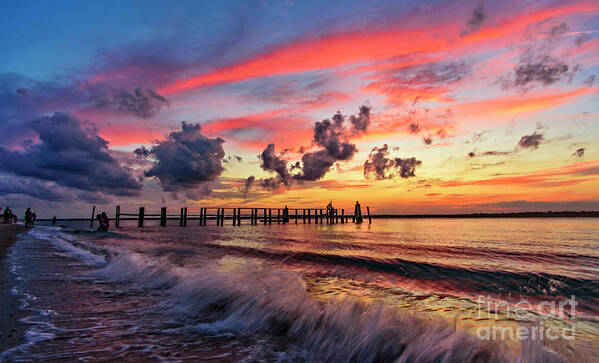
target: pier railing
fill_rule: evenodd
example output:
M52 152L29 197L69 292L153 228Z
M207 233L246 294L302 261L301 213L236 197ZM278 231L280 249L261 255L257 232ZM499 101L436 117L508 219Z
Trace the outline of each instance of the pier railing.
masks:
M145 207L139 207L138 213L121 213L121 207L117 205L115 212L114 227L119 228L121 220L137 220L138 227L143 227L146 220L160 220L160 226L166 226L168 220L179 220L179 226L186 227L189 221L197 221L198 225L203 226L207 225L210 221L219 226L223 226L226 221L230 221L233 226L241 226L243 221L250 225L284 224L288 223L299 224L332 224L361 223L365 220L359 207L353 214L345 214L345 209L334 209L328 213L326 209L318 208L263 208L241 207L203 207L193 213L189 211L187 207L181 207L178 214L167 214L167 207L162 207L159 213L146 213ZM368 223L373 223L368 205L366 208ZM93 224L93 218L94 212L92 212L92 219L90 224Z

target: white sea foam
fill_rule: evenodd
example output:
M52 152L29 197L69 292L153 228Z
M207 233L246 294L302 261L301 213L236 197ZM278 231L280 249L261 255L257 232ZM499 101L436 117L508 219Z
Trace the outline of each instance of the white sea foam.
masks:
M286 354L300 360L317 361L353 361L368 362L396 360L400 362L473 361L479 360L500 362L529 360L533 356L537 361L552 362L561 360L559 356L538 343L525 345L521 352L515 354L500 342L488 342L479 340L469 333L457 330L442 322L425 320L382 303L365 303L355 299L347 299L325 303L314 301L307 292L305 284L298 274L289 271L255 270L240 274L226 273L213 264L196 269L176 266L163 259L155 259L132 252L124 252L95 273L97 277L113 282L128 283L135 289L164 289L167 297L156 307L176 321L183 323L183 327L167 329L166 333L186 335L194 331L226 336L252 334L273 335L284 339L291 345Z
M65 252L71 257L80 261L81 262L91 266L102 266L106 264L106 257L92 252L92 251L83 247L91 245L88 243L82 243L64 233L60 232L56 228L48 227L37 227L30 230L29 233L32 237L49 241L54 245ZM75 240L79 246L77 246L73 243Z

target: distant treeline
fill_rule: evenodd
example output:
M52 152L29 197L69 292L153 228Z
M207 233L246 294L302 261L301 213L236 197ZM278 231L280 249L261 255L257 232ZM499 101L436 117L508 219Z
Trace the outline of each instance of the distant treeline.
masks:
M391 214L379 215L373 215L373 218L562 218L566 217L571 218L575 217L580 218L595 218L599 217L599 211L547 211L545 212L517 212L495 213L482 213L460 214L418 214L396 215Z

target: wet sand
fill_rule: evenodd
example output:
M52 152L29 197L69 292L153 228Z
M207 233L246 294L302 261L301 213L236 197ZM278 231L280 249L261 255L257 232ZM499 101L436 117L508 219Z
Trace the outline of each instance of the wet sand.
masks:
M23 343L23 334L25 330L25 325L18 320L22 317L23 313L19 308L19 302L17 298L10 293L10 282L11 276L8 263L6 259L9 247L16 242L18 234L27 230L24 226L18 225L10 225L0 224L0 323L0 352L1 352Z

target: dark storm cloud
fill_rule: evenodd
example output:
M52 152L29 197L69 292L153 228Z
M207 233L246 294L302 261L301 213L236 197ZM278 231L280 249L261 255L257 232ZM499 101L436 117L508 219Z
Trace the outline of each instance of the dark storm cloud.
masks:
M260 181L261 186L266 189L273 190L278 189L280 185L290 186L292 177L291 176L288 169L286 160L282 159L282 154L276 154L275 145L270 143L259 156L261 162L261 166L263 170L276 173L276 177L267 178Z
M517 151L487 151L479 153L477 153L474 151L468 153L468 157L472 158L476 156L504 156L512 154L516 152Z
M571 155L575 157L581 158L583 157L585 152L585 148L579 148Z
M408 126L408 132L411 134L417 134L421 131L421 127L419 124L415 123L410 123Z
M513 153L513 151L485 151L487 152L483 152L482 155L487 156L503 156L508 155Z
M75 200L84 201L90 203L102 204L109 203L110 199L102 193L98 192L88 192L84 191L76 192L72 189L59 186L55 182L43 181L37 179L8 175L0 176L0 196L7 198L12 198L19 196L18 200L21 200L20 204L25 205L29 205L33 202L32 198L39 201L56 202L72 202Z
M525 91L537 85L547 86L555 83L565 78L569 78L571 80L575 72L579 69L579 65L569 65L567 60L557 57L552 54L556 37L563 35L568 30L568 26L564 23L552 25L549 29L539 29L540 40L537 40L524 49L514 70L508 74L500 77L500 81L504 89L515 88L519 88Z
M481 1L473 10L471 15L466 24L466 29L462 33L462 35L466 35L478 31L481 27L483 23L487 18L485 11L485 2Z
M441 84L445 85L457 82L470 73L470 67L464 62L445 62L441 63L432 63L421 66L408 67L405 69L397 73L394 79L399 84L406 86L436 85Z
M530 135L526 135L522 136L517 145L517 147L524 149L537 149L544 138L544 134L542 133L538 133L535 131L534 133Z
M283 184L289 188L293 181L301 182L306 181L315 181L324 177L335 163L339 161L351 160L357 151L356 145L351 142L351 138L366 133L370 120L370 114L371 108L367 106L361 106L358 114L347 117L338 112L330 119L325 119L314 124L312 146L318 147L318 151L304 152L300 162L295 162L289 167L287 161L283 159L283 153L277 154L274 144L269 144L259 156L262 169L269 172L275 172L275 176L259 180L259 184L265 189L276 190ZM305 151L302 147L300 152Z
M169 104L168 100L151 89L144 89L138 88L131 92L122 91L117 93L113 96L113 101L119 110L126 112L145 118L149 118L158 113L161 108Z
M421 165L423 162L413 157L404 159L396 157L397 158L389 158L389 149L387 144L385 144L381 147L376 147L372 149L367 160L364 164L364 176L368 179L373 178L377 180L392 179L397 176L404 178L414 177L416 167Z
M4 121L0 125L0 143L7 145L12 145L11 140L15 140L26 136L27 130L26 123L57 110L75 110L85 108L111 109L115 111L127 113L146 118L154 116L158 111L169 103L165 98L159 95L151 89L136 89L132 92L126 91L127 87L119 85L109 85L105 83L91 84L87 82L78 82L71 79L63 80L39 81L17 74L16 73L0 74L0 119Z
M138 195L142 185L134 179L129 171L121 166L119 162L108 153L108 142L97 135L97 131L71 114L57 112L51 116L43 117L27 124L40 140L37 142L28 142L23 150L11 150L0 146L3 161L0 165L0 170L22 176L48 181L52 181L59 185L76 188L87 191L118 195Z
M196 194L201 195L210 194L210 185L224 170L222 162L225 155L223 147L224 140L220 138L209 138L201 134L201 125L182 122L182 130L170 133L166 140L158 142L148 150L140 148L135 153L140 156L147 155L154 160L153 166L143 174L147 177L157 177L164 191L183 191L187 193L197 192Z
M550 85L560 80L569 70L569 66L563 61L555 57L547 56L532 62L526 62L518 65L514 70L514 76L511 83L511 86L516 87L524 87L533 83L539 83L545 86Z
M256 177L252 175L245 179L244 183L243 192L244 198L246 198L248 193L251 189L255 181Z
M350 117L350 122L353 134L360 134L366 132L367 129L370 123L370 107L366 106L361 106L358 116L352 115Z
M328 172L335 162L349 160L353 157L357 150L356 145L351 142L351 136L360 135L366 131L370 121L370 107L366 106L362 106L358 116L350 116L350 131L345 125L346 117L339 112L330 119L326 119L315 123L314 127L313 144L320 147L322 149L317 151L306 153L302 156L302 165L300 174L294 175L294 179L298 180L313 181L321 179Z
M5 196L13 194L26 195L37 199L49 201L61 201L72 200L72 193L65 193L65 191L49 183L29 178L10 177L0 177L0 196Z

